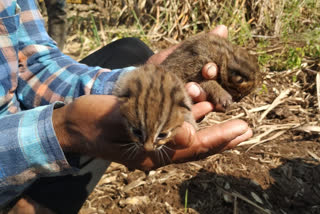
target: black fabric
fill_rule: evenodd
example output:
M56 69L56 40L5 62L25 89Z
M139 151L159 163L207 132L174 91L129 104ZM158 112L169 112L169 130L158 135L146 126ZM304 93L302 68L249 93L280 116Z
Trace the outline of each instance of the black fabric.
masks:
M144 64L148 58L154 54L152 50L144 43L140 40L136 38L125 38L116 41L107 45L101 49L88 56L79 62L86 64L90 66L100 66L104 68L114 69L126 67L131 66Z
M65 154L70 164L77 167L81 170L75 175L71 175L56 177L51 177L41 178L31 185L23 195L28 197L59 214L70 214L77 213L102 176L109 165L108 161L86 157L78 157L73 154ZM84 59L80 62L92 66L99 66L112 69L142 64L154 53L143 42L135 38L126 38L114 42L95 52Z
M75 157L72 159L78 159L79 163L79 172L75 175L70 175L55 177L47 177L38 179L35 183L34 182L23 195L28 197L42 205L59 214L66 213L70 214L77 213L81 208L83 204L98 182L110 163L104 160L96 159L88 157L82 156L80 157ZM66 154L67 156L70 154Z

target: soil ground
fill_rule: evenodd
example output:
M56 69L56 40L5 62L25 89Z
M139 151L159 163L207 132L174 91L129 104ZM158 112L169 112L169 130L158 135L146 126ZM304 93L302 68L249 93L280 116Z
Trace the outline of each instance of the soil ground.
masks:
M219 154L213 155L203 160L182 164L173 164L147 173L140 171L130 171L124 166L113 162L81 210L80 214L99 213L199 213L203 214L250 213L276 213L283 214L320 213L320 138L319 134L320 120L320 112L316 89L316 75L320 70L319 61L304 59L304 65L300 68L279 72L273 72L269 69L263 68L265 72L264 86L238 103L234 104L227 113L210 113L201 123L202 127L238 117L248 122L253 129L255 134L252 139L232 150ZM66 46L65 53L72 54L73 47L81 46L72 34L68 38L73 41ZM154 48L160 47L159 43L151 43ZM78 58L80 53L75 53L74 57Z

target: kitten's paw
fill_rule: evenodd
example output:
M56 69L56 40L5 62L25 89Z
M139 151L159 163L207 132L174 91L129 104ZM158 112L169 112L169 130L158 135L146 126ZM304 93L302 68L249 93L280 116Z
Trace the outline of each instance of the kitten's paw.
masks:
M209 94L209 101L213 103L219 111L220 110L225 111L227 107L231 105L233 101L232 97L229 93L225 91L221 91L220 93L216 94Z
M233 100L231 95L223 88L222 87L219 83L214 80L207 80L201 83L200 84L200 85L207 94L207 100L215 105L216 110L221 111L225 111L228 106L232 104Z

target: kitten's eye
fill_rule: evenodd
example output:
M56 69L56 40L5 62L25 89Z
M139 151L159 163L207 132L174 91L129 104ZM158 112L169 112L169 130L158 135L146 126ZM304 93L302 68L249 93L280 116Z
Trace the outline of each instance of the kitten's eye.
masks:
M158 139L163 139L167 137L168 135L168 133L163 133L165 132L161 133L160 133L157 138Z
M134 135L140 138L142 137L142 131L139 129L133 128L132 131Z
M189 111L191 111L191 109L188 105L184 100L182 100L179 102L179 106L185 108Z
M131 96L131 92L128 88L127 90L123 91L121 95L120 93L120 97L125 98L129 98Z
M196 52L198 51L193 50L192 48L190 51L190 52L192 56L197 56L200 55Z
M243 77L238 75L236 75L232 77L232 81L235 83L241 84L242 83L245 81Z

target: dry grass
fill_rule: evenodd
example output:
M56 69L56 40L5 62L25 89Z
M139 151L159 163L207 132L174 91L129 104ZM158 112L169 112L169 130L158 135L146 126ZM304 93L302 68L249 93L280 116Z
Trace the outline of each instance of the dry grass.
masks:
M228 25L232 39L241 42L249 41L252 37L273 38L282 36L286 34L299 33L319 27L320 16L319 12L320 4L318 0L306 0L302 1L298 0L235 0L231 1L215 0L198 0L194 1L186 0L175 0L171 1L159 0L125 0L121 1L111 0L106 1L100 0L96 0L97 4L90 4L92 14L103 19L103 23L109 27L122 25L129 26L135 25L143 36L147 36L151 40L169 39L180 40L190 35L206 29L210 29L220 23ZM94 10L98 10L102 13L96 14Z
M261 64L273 70L285 70L302 64L301 60L304 56L319 57L320 49L320 0L235 0L231 1L219 0L199 0L195 1L185 0L166 1L162 0L125 0L121 1L109 0L96 0L97 4L83 5L72 5L71 9L68 14L71 25L70 32L73 36L69 38L69 43L76 42L79 47L69 47L70 53L80 58L88 54L92 49L96 49L114 40L125 37L132 36L138 37L157 50L178 42L189 36L204 30L208 30L219 24L227 25L229 29L229 38L232 42L249 48L257 53Z

